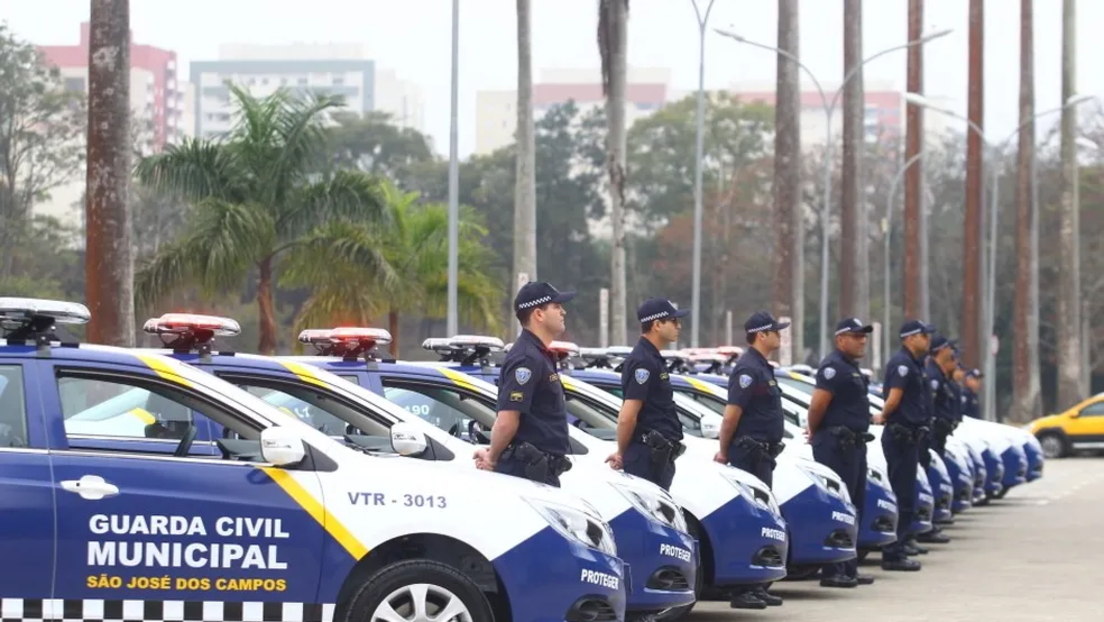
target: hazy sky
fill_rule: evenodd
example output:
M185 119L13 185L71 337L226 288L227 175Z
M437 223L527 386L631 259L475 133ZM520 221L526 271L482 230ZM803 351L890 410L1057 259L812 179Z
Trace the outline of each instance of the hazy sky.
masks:
M183 69L190 61L216 59L219 43L363 42L368 56L422 87L427 101L426 123L439 151L447 153L449 131L451 0L131 0L131 22L136 42L176 50ZM516 4L509 0L461 0L459 149L464 156L475 147L475 92L482 89L507 89L516 87ZM629 65L672 69L674 88L691 89L697 86L698 28L691 0L632 0L629 30ZM592 68L597 80L599 59L596 43L596 0L533 0L534 68ZM985 68L987 128L1002 137L1017 126L1019 0L986 1ZM967 0L927 0L925 22L933 28L953 28L954 33L926 45L925 84L927 93L951 98L953 109L965 113L967 90ZM79 24L89 17L89 0L0 0L0 16L21 36L39 44L74 44L79 39ZM823 83L838 80L842 72L842 0L801 0L801 57ZM709 33L706 40L706 88L723 88L735 81L774 79L774 54ZM1061 0L1035 1L1036 109L1052 108L1060 104ZM1104 39L1090 26L1104 24L1104 0L1081 0L1078 4L1078 92L1104 96L1104 74L1092 61L1104 57ZM776 3L769 0L716 0L708 26L733 29L760 42L774 44L776 33ZM863 56L905 43L907 0L868 0L864 4ZM866 78L890 81L904 89L907 55L899 50L866 65Z

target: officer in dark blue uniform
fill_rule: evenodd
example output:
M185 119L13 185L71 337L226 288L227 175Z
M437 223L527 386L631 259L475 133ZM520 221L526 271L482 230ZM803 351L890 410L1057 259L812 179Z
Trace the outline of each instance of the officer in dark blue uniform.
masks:
M829 467L839 475L847 487L861 525L867 474L867 442L875 438L869 433L870 415L868 393L869 382L857 363L864 356L868 336L873 330L872 325L864 324L856 317L839 321L835 334L835 348L821 363L816 375L816 384L807 415L809 435L816 461ZM858 560L854 558L846 562L825 566L822 570L821 585L827 587L851 587L873 583L873 577L858 576Z
M618 418L617 435L618 451L607 459L611 466L651 481L666 490L670 489L675 471L675 460L684 452L682 424L678 418L668 371L659 351L678 341L682 318L690 311L686 309L677 309L668 299L652 297L640 306L637 313L641 326L642 335L634 349L622 364L622 405Z
M523 330L504 359L500 376L497 408L499 412L492 430L490 447L476 450L475 459L478 468L516 476L559 487L559 475L571 467L566 457L569 448L566 403L563 389L558 373L556 355L548 349L549 344L565 330L565 312L562 305L575 297L575 292L559 292L552 285L542 282L530 282L521 287L514 301L515 312Z
M966 372L963 390L963 415L977 419L981 418L979 402L979 394L981 386L981 380L985 375L975 368Z
M956 343L941 335L936 335L932 337L925 367L926 380L930 388L931 408L930 431L921 447L922 457L926 459L921 461L926 468L930 467L931 454L929 450L933 450L938 456L943 457L947 439L953 432L960 418L960 400L953 377L954 370L957 366ZM942 544L950 542L949 538L937 524L931 530L916 537L917 542Z
M886 570L917 571L921 568L920 563L908 558L907 552L909 529L915 514L915 486L920 457L919 452L929 428L930 416L930 388L924 377L922 360L929 348L934 327L919 320L909 320L902 325L899 334L902 346L887 362L884 372L883 391L886 400L883 409L874 422L885 425L881 440L888 467L892 488L898 500L898 519L897 540L883 549L882 568Z
M788 327L789 322L779 322L767 312L756 312L744 324L748 347L733 366L728 383L728 397L719 439L721 447L715 457L716 462L726 463L751 473L763 481L768 487L772 486L775 457L781 452L784 427L784 415L781 403L781 391L767 357L780 348L780 331ZM765 605L773 606L782 605L782 598L767 592L763 585L735 593L729 604L734 608L761 608Z

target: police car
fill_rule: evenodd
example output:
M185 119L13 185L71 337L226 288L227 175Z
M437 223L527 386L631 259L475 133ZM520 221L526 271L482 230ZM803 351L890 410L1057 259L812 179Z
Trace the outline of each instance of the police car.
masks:
M935 509L934 489L925 471L918 469L914 519L908 530L912 533L925 533L931 530ZM809 395L785 382L783 378L777 376L784 399L783 408L789 421L800 428L803 434L806 427L805 417L808 409ZM723 413L724 405L719 399L727 400L727 394L723 392L729 382L727 377L709 373L699 373L684 377L692 381L693 393L704 397L709 395L704 388L707 384L720 390L711 401L711 407L718 413ZM888 482L888 469L880 443L880 426L872 426L870 431L876 438L875 442L868 443L868 466L877 475L871 476L867 479L879 479L884 483ZM674 363L685 363L678 352L671 352L664 355ZM685 364L675 367L687 368ZM615 354L617 350L611 349Z
M670 492L686 513L691 533L698 538L701 563L699 576L705 594L729 587L769 583L785 578L789 544L786 525L774 496L761 480L742 471L708 461L700 462L680 462ZM603 392L590 388L585 394L582 384L560 375L565 392L568 413L577 423L568 428L575 461L589 461L611 471L605 460L613 452L612 433L603 433L585 424L605 426L608 408L614 408L614 418L619 404ZM422 347L438 354L442 360L434 363L410 364L411 369L419 367L450 375L460 371L483 380L478 384L489 392L483 397L490 409L495 409L496 381L499 368L493 361L503 351L503 342L497 338L474 335L461 335L453 338L427 339ZM486 437L477 435L476 442L487 443ZM488 419L483 428L489 430L492 419Z
M701 445L706 452L715 450L727 397L724 389L689 375L669 374L686 434L711 441ZM857 547L860 553L876 550L896 540L897 502L883 470L871 466L869 470L864 501L863 523L858 528ZM570 372L572 376L620 396L620 373L612 370L632 349L619 347L606 348L581 348L578 357L586 369L576 369ZM803 465L821 472L827 469L812 459L811 447L805 441L804 431L796 426L796 407L783 400L783 409L787 417L784 432L782 459L776 469L776 493L782 498L789 498L790 494L779 490L778 485L785 485L780 476L784 476ZM681 356L667 351L664 356L670 361ZM814 538L810 533L807 546L813 546ZM832 477L838 479L834 472L827 470ZM834 480L827 480L829 487Z
M627 581L608 524L576 497L559 490L495 474L441 470L425 462L368 455L347 446L228 383L171 358L131 350L82 344L64 334L62 325L88 322L89 312L83 305L54 301L0 298L0 375L5 379L0 396L0 416L6 429L0 449L0 499L5 500L5 527L0 533L1 618L28 620L377 620L418 619L491 621L623 620ZM215 425L225 432L200 440L200 429Z
M342 378L304 362L304 357L267 357L214 350L213 334L203 326L216 326L220 336L232 336L239 331L233 319L179 314L169 314L147 321L145 331L172 338L166 344L174 357L233 383L333 438L370 452L394 451L445 467L475 471L469 444L427 423L363 387L347 375ZM648 580L647 589L630 589L626 608L633 613L656 613L694 603L693 585L695 569L694 544L677 505L663 490L644 480L585 465L564 475L564 489L582 498L612 526L620 555L637 580ZM299 339L306 344L341 348L346 360L356 362L363 352L391 342L387 330L343 328L323 331L304 331ZM215 425L210 433L217 438L221 431Z

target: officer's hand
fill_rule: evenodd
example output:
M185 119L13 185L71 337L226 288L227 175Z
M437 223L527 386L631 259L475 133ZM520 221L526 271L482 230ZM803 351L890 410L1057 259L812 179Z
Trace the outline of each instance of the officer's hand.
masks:
M614 469L619 470L623 469L623 458L621 453L615 452L609 456L605 461L610 464L610 467Z
M493 471L495 463L490 458L489 449L485 448L481 448L476 450L474 457L477 469L484 470Z
M728 459L726 453L718 450L714 457L714 461L723 464L728 464Z
M877 413L879 414L874 415L872 419L873 423L880 425L884 424L885 419L882 413Z

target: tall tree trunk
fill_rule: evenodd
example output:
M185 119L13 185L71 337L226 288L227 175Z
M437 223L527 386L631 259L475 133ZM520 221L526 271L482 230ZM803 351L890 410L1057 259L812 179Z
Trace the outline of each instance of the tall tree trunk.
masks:
M1058 366L1058 398L1056 412L1069 408L1088 395L1083 385L1082 352L1079 241L1079 173L1077 161L1076 131L1077 119L1076 108L1070 107L1063 108L1061 122L1061 151L1062 173L1061 216L1059 246L1060 258L1058 312L1057 324L1058 328L1057 360ZM1063 103L1075 95L1076 41L1075 0L1063 0L1062 83L1061 90Z
M903 221L905 242L904 271L904 314L906 319L918 317L921 311L920 289L921 233L922 177L923 162L919 159L905 172L905 204ZM923 108L910 103L906 109L906 162L921 151L923 138ZM923 61L922 46L916 45L907 50L907 91L923 94ZM923 0L909 0L908 11L908 40L913 41L923 36ZM885 327L892 334L897 331L894 327Z
M537 280L535 147L535 133L532 101L533 87L531 49L531 19L530 0L517 0L518 87L517 92L516 176L514 226L514 261L513 280L520 273L525 273L532 282Z
M798 64L779 54L777 62L776 80L774 186L775 224L775 249L773 257L773 311L775 316L791 316L791 362L802 362L804 349L804 227L801 198L800 89ZM799 15L798 0L778 0L778 20L777 47L799 59Z
M392 357L397 359L399 355L400 324L399 317L399 311L393 307L389 309L388 318L388 329L392 336L392 340L389 346L389 352Z
M92 316L86 337L91 342L133 348L135 341L133 287L134 273L129 195L131 171L130 158L130 53L129 0L93 0L91 7L89 54L88 64L89 74L86 208L86 300Z
M965 364L969 367L982 367L990 336L982 328L985 324L982 311L986 297L984 272L985 256L982 230L984 185L983 153L984 147L983 138L974 130L967 131L966 188L963 246L963 298L961 339ZM970 0L969 12L968 93L968 117L978 128L984 128L984 95L983 0Z
M272 257L267 257L258 263L259 274L256 298L259 314L259 335L258 352L263 355L270 356L275 354L277 345L277 330L274 307Z
M1034 113L1033 30L1033 0L1021 0L1019 122L1023 127L1018 136L1016 203L1016 271L1014 305L1014 352L1013 405L1011 415L1013 421L1028 421L1036 416L1040 390L1038 368L1038 323L1032 312L1032 299L1037 293L1038 248L1033 240L1037 234L1037 214L1033 208L1034 177L1033 171L1035 132Z
M627 71L627 40L628 0L600 0L599 45L602 55L603 85L608 123L606 168L608 172L612 229L611 270L611 344L627 344L626 275L625 255L626 249L624 208L625 204L626 142L625 102Z
M866 205L864 187L862 180L862 158L864 150L864 121L865 113L863 75L861 67L862 57L862 0L844 0L844 76L856 71L844 87L842 103L842 164L841 197L840 288L839 313L843 316L867 319L869 315L868 259L866 237Z

